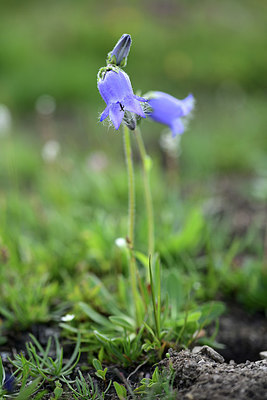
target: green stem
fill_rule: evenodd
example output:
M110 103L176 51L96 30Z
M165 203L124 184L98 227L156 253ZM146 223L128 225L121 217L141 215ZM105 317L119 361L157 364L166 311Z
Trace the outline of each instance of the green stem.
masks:
M128 240L129 246L132 250L134 246L134 230L135 208L135 196L134 173L131 147L130 134L128 129L124 124L124 145L126 161L128 177L128 196L129 194L128 203Z
M148 225L148 255L153 257L154 251L154 215L152 197L150 185L149 173L151 166L151 162L149 156L147 155L146 151L142 137L141 130L137 127L135 131L138 146L142 162L143 172L143 176L145 195L145 200L147 213Z
M149 256L149 272L150 280L151 294L153 307L154 319L156 330L156 334L157 338L159 341L160 343L160 322L158 310L158 307L160 307L160 304L157 305L156 300L155 290L152 272L152 268L151 261L152 263L151 256Z
M139 327L141 323L140 298L137 287L137 269L136 262L133 251L134 245L134 229L135 207L135 196L134 173L131 148L130 133L128 129L124 124L124 146L126 161L128 177L128 193L129 197L128 210L128 235L127 239L130 252L130 257L129 261L131 286L134 303L136 322Z

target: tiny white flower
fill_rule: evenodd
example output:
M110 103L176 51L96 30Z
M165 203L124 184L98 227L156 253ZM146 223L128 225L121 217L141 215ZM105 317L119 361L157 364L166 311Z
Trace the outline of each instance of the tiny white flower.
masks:
M168 133L163 133L160 137L160 145L162 149L172 157L175 158L178 156L180 148L180 144L181 136L178 135L174 137L172 135L170 132L166 132Z
M66 314L66 315L61 317L61 321L65 322L69 322L73 320L75 316L74 314Z
M118 238L115 240L115 244L120 248L125 248L127 247L127 243L125 239L123 238Z
M42 149L42 156L45 162L53 162L58 156L60 152L60 145L57 141L53 140L48 140L44 145Z

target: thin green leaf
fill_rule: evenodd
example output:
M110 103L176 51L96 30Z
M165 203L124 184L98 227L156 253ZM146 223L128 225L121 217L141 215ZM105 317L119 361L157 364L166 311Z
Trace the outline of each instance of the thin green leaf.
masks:
M28 386L24 388L21 389L17 397L16 396L16 400L29 400L33 394L37 389L40 383L41 383L41 379L42 378L38 377Z
M134 330L135 332L135 321L131 318L127 316L110 316L109 319L113 324L117 325L133 332Z
M104 327L113 329L112 328L112 325L108 319L96 311L91 307L87 304L82 302L79 302L78 304L83 311L91 320Z

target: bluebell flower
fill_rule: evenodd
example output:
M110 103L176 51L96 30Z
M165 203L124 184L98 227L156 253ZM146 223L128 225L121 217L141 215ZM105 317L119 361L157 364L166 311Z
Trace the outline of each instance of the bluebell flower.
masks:
M188 116L194 107L194 98L192 94L191 94L184 99L180 100L166 93L158 91L153 92L149 92L146 96L148 99L148 104L151 108L148 114L150 118L151 118L155 121L169 126L172 132L173 137L184 132L185 128L184 121L184 117Z
M14 392L15 388L15 380L14 376L9 373L7 373L6 372L5 377L3 384L3 389L10 393Z
M128 34L123 34L113 49L109 54L108 52L107 63L109 64L113 64L121 67L125 67L127 63L127 58L130 50L131 42L131 36Z
M134 95L130 80L127 74L118 67L108 66L105 68L101 68L98 74L98 89L107 106L101 115L100 120L101 122L109 116L116 130L118 130L124 117L129 119L127 114L132 113L144 118L146 117L144 112L140 103L147 101L144 98ZM135 129L134 123L132 129Z

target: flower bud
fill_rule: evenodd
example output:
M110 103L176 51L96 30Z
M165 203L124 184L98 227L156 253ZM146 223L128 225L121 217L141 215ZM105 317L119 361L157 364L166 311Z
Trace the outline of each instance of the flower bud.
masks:
M131 36L128 34L123 34L113 49L108 55L107 60L107 64L113 64L121 67L125 67L127 63L127 58L130 50L131 42Z

